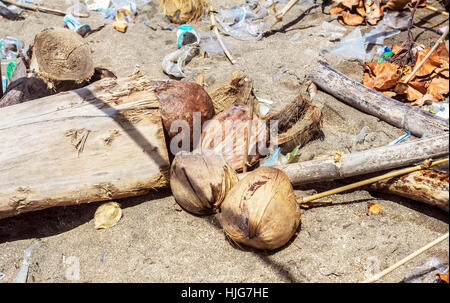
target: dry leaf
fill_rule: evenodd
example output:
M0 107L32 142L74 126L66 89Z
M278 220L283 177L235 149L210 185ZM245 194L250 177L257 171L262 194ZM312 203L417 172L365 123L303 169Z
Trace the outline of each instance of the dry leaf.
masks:
M381 209L383 208L381 205L373 203L369 203L368 207L368 211L375 214L379 214L381 213Z
M340 1L336 1L338 2L343 6L348 8L351 9L356 6L358 5L360 0L338 0Z
M403 10L403 8L412 0L389 0L385 6L383 7L392 10L399 11Z
M449 58L449 53L444 43L441 43L425 62L418 70L415 75L419 77L424 76L430 75L435 69L444 65L448 66ZM429 48L421 50L417 52L416 67L429 52L432 48Z
M436 274L436 278L437 277L442 281L446 283L449 283L449 274L448 272L445 274L439 274L441 273Z
M446 94L447 96L449 92L449 80L442 77L434 77L436 78L432 79L430 84L429 85L426 93L432 95L435 100L439 101L445 98Z
M436 101L433 96L429 94L426 94L421 98L418 99L409 105L414 106L422 106L431 104L431 103Z
M333 15L335 14L339 14L346 9L343 5L339 4L338 6L332 8L329 13Z
M364 17L362 17L356 14L353 14L347 11L343 11L341 15L342 19L342 20L346 25L355 26L360 25L364 23Z
M427 90L426 86L427 82L415 81L409 81L407 85L408 85L407 92L407 97L408 101L414 101L421 98L426 94Z
M117 224L117 222L121 219L122 215L122 211L119 204L116 202L109 202L103 204L97 208L94 217L95 229L99 229L111 227Z
M363 17L366 17L366 10L364 6L364 1L361 0L359 3L357 9L356 7L356 12Z
M387 90L395 87L400 78L401 74L399 71L399 67L400 66L386 62L377 63L379 62L365 62L364 86L365 85L379 91ZM373 75L371 78L369 75ZM370 81L368 77L370 77Z
M377 24L383 15L383 9L380 4L380 0L370 1L365 0L365 5L366 19L369 24L373 25Z
M392 98L396 96L397 94L397 93L390 91L384 91L380 93L382 93L382 94L388 97Z

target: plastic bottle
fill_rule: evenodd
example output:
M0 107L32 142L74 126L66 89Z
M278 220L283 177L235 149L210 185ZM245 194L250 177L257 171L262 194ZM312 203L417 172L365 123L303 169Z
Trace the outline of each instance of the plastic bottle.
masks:
M13 37L6 37L0 40L0 58L3 59L16 59L22 50L24 45L23 41L17 39Z

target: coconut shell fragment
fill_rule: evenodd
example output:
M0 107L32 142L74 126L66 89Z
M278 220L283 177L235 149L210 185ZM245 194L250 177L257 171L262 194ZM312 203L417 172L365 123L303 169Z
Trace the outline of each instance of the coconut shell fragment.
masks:
M103 204L97 208L94 217L95 229L102 229L114 226L118 223L122 216L122 211L119 204L116 202L109 202Z
M297 203L293 188L287 175L282 171L278 169L270 167L260 167L249 173L232 188L222 204L219 218L225 234L231 240L240 244L259 249L272 250L279 248L286 244L292 237L296 231L300 223L300 209Z
M170 186L174 197L177 203L184 209L192 213L202 215L215 213L229 191L238 180L236 172L229 166L221 155L188 153L186 152L180 152L175 157L172 163L170 173Z

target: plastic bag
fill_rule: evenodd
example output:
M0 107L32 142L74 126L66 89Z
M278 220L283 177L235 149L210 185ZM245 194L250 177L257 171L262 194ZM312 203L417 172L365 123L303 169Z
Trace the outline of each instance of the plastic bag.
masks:
M381 24L392 28L401 30L402 29L407 29L410 17L410 13L406 13L405 11L396 12L398 11L390 11L386 10L384 13L383 19Z
M233 7L228 10L221 10L216 14L216 18L219 28L222 32L240 40L249 41L256 41L261 39L266 26L264 22L254 23L251 21L261 19L268 15L267 10L263 7L260 6L258 1L253 1L246 6L242 7Z
M178 78L184 78L188 76L194 69L185 69L185 65L195 57L199 54L200 47L195 44L190 44L184 46L177 50L167 55L163 58L162 65L163 71L167 74L171 75Z
M211 32L206 34L202 34L200 40L200 46L203 51L209 53L221 53L224 51L218 41L217 36ZM231 47L228 41L223 37L222 36L222 41L223 41L226 48L226 50L231 50Z

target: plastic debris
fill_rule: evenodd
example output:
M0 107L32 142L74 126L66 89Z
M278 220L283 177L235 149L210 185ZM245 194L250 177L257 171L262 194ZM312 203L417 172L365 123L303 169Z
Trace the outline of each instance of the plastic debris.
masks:
M28 275L28 271L30 263L29 264L32 254L33 250L37 243L36 241L35 243L31 244L24 252L24 258L22 262L22 264L17 275L12 282L15 283L26 283Z
M437 102L432 102L432 104L431 105L427 107L429 111L430 112L442 118L449 120L449 103Z
M294 34L290 39L290 41L296 44L302 43L301 42L301 32L298 32Z
M388 10L384 12L384 14L383 19L381 24L382 24L391 28L400 30L405 29L408 27L409 20L410 16L410 13L405 11L388 11Z
M411 134L409 133L411 132L407 132L406 134L401 136L393 141L387 144L386 146L390 146L400 143L409 138Z
M433 257L428 260L415 268L406 274L402 282L405 283L417 283L430 282L434 282L434 274L431 278L427 278L426 274L437 271L441 273L445 273L447 268L446 264L436 257Z
M221 53L224 51L220 44L219 43L217 36L215 35L211 32L212 33L202 34L200 37L200 46L203 51L207 53ZM226 50L231 50L231 46L227 40L223 37L222 36L222 40L224 43Z
M0 58L3 59L13 59L17 58L23 49L24 45L24 42L13 37L8 36L0 40Z
M366 131L367 133L368 127L366 126L364 126L356 137L355 140L355 142L359 144L364 142L365 138L367 134Z
M85 17L89 16L89 12L88 8L85 4L80 2L70 7L66 10L66 15L69 15L77 17Z
M200 51L200 46L193 44L191 45L186 45L176 51L171 53L167 55L163 58L162 65L163 71L167 74L171 75L178 78L183 78L188 77L188 74L192 73L195 69L186 69L185 65L191 61L194 57L198 55Z
M260 40L262 38L263 32L266 27L265 22L253 23L254 20L261 19L267 16L268 14L267 10L263 7L261 7L258 1L251 1L247 6L240 7L235 6L228 10L221 10L216 15L216 20L219 25L219 30L225 34L229 35L239 40L252 41Z
M269 166L274 166L283 165L289 163L294 159L298 152L301 146L301 145L296 146L291 152L285 155L284 156L281 152L281 148L279 147L275 150L271 156L266 160L262 160L262 165Z
M197 46L200 42L200 37L197 33L191 26L187 25L183 25L179 27L178 28L176 32L177 36L177 44L178 48L180 48L185 45L192 44L197 44Z
M86 1L87 8L92 11L96 11L98 10L105 9L109 8L111 1L109 0L90 0Z
M5 18L11 20L18 20L20 17L20 15L13 11L9 8L5 6L0 6L0 16L1 16Z
M0 272L0 280L1 282L4 278L5 280L6 275L4 273Z
M104 252L100 260L100 264L103 264L107 253L107 250L104 250Z
M444 35L445 31L447 31L448 27L448 25L441 27L436 30L437 33L442 35L443 33Z
M66 15L64 18L64 22L68 28L77 33L83 37L89 32L92 30L88 24L83 24L79 23L77 19L75 19L75 17L71 15Z

